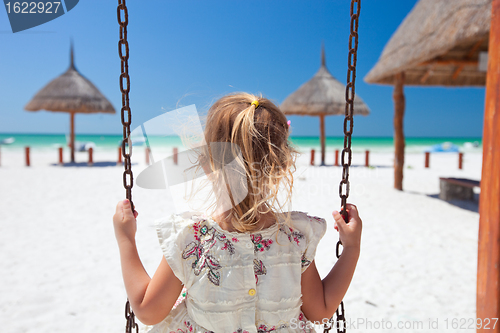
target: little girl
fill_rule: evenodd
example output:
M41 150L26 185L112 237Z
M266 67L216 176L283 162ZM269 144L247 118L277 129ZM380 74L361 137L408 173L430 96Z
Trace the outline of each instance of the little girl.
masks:
M269 100L244 93L239 93L226 96L217 101L208 112L205 133L208 148L211 143L224 142L237 146L246 175L245 188L246 197L236 201L229 195L231 204L228 209L218 211L217 215L208 216L191 213L170 216L157 224L157 232L164 256L154 276L150 278L143 267L136 248L135 240L137 212L132 212L129 201L119 202L113 219L116 237L119 246L124 282L131 306L140 322L153 326L150 332L174 333L189 332L242 333L287 332L315 332L307 322L324 322L333 315L349 287L359 255L362 224L356 206L348 204L349 224L345 222L337 211L333 211L334 227L339 232L343 248L342 254L328 275L322 281L317 271L314 259L318 242L326 232L326 220L300 212L280 212L283 205L278 199L278 188L285 192L287 201L291 195L296 152L288 143L289 128L285 115ZM220 169L209 148L198 160L205 171ZM182 301L176 302L184 287ZM211 182L219 182L220 178L213 177Z

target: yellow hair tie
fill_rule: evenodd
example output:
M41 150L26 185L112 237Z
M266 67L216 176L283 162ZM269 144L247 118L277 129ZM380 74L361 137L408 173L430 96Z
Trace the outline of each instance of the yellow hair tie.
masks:
M256 100L252 102L251 105L255 105L255 108L258 108L259 104L260 103Z

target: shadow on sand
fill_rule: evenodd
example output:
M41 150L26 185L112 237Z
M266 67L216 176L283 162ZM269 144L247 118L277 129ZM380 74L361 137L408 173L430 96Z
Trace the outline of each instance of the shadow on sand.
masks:
M426 195L431 198L432 198L446 202L451 205L477 213L479 212L479 195L478 193L474 193L474 200L462 200L454 199L447 201L445 201L439 198L439 194Z

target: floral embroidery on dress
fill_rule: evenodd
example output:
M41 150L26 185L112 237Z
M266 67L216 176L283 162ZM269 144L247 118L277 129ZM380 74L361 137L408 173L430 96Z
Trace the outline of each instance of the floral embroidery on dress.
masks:
M183 322L186 327L187 331L185 331L181 329L180 328L175 331L171 331L170 333L183 333L194 332L194 327L189 320ZM206 331L203 333L215 333L212 331Z
M226 235L218 231L214 227L209 227L203 223L205 219L193 225L195 241L190 242L183 251L182 258L186 259L192 256L196 257L195 261L191 264L194 270L194 274L198 276L204 268L208 268L208 272L207 277L212 283L218 286L220 285L220 274L218 271L221 267L218 261L210 252L212 248L218 241L223 242L222 250L226 250L231 254L235 254L235 248L231 241L227 239Z
M301 323L302 321L302 325L299 325L299 327L302 326L303 328L302 327L302 332L307 332L306 329L308 320L306 319L304 314L301 311L298 318L298 319Z
M228 250L230 254L234 254L235 250L231 240L227 239L226 235L220 232L213 227L209 227L205 224L201 222L206 222L206 220L201 220L193 225L194 232L194 236L197 241L203 241L202 238L205 239L215 240L215 238L224 243L223 250ZM239 241L235 236L232 239L233 242L237 242Z
M301 263L301 267L303 268L309 266L311 263L312 262L305 257L305 253L302 254Z
M260 333L277 332L278 330L283 329L289 327L285 324L283 324L277 327L275 326L273 326L269 328L264 324L258 325L257 332Z
M274 242L270 239L263 239L262 235L260 234L255 234L250 235L252 241L254 245L254 252L261 252L265 250L269 250L270 246Z
M297 231L290 227L282 226L279 230L287 235L288 238L290 242L294 241L298 246L300 242L300 240L304 238L304 236L301 232Z
M267 269L264 265L262 261L257 259L254 259L253 261L256 284L258 283L258 275L266 275L267 273Z
M248 331L244 330L243 330L240 328L236 331L232 333L250 333Z
M183 287L182 291L174 305L173 308L174 309L185 299L187 295L187 291L186 287Z
M186 327L189 331L189 332L193 332L194 330L193 325L189 322L191 321L184 321L184 323Z

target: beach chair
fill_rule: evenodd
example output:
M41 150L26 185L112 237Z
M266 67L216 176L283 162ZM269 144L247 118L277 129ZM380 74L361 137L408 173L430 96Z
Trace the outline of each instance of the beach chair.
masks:
M440 177L440 191L439 198L443 200L448 201L453 199L468 200L474 200L474 193L473 189L476 187L480 188L480 181L462 178L450 178Z

